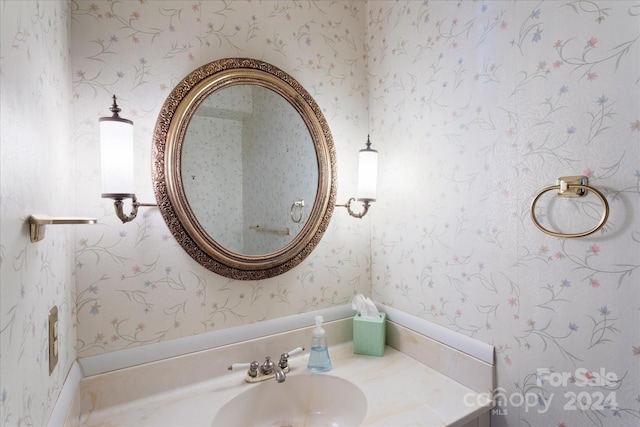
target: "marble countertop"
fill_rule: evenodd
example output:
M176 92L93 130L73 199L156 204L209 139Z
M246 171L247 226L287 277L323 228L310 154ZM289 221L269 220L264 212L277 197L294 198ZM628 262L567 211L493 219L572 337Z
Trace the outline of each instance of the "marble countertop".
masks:
M478 393L468 388L408 356L387 346L383 357L368 356L353 354L353 344L349 342L329 347L333 368L328 374L346 379L357 385L367 397L368 411L361 426L459 426L488 411L491 407L479 405ZM228 373L161 393L153 394L108 407L89 404L81 415L80 426L211 426L213 418L221 406L236 395L254 386L244 381L245 371ZM291 372L286 376L309 374L307 367L308 353L290 359ZM101 394L117 392L110 388L93 387L83 392L90 403L103 400ZM163 373L158 371L155 380L162 383ZM212 361L212 363L226 363L226 361Z

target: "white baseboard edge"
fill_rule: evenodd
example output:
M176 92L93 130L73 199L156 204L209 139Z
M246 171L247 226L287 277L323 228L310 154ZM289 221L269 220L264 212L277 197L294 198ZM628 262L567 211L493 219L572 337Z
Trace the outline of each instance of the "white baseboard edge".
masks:
M51 415L48 424L49 427L57 427L64 426L70 408L74 400L75 394L79 387L80 382L84 376L81 368L77 360L73 362L73 363L62 387L62 389L55 404Z
M386 312L388 320L398 324L446 345L476 358L486 363L494 365L494 347L478 340L460 333L391 307L382 304L376 303L379 310Z
M346 318L355 315L351 304L340 306L254 323L143 346L85 357L80 357L78 361L85 376L91 376L137 365L249 340L314 325L315 315L322 315L327 322ZM378 309L387 313L387 319L490 364L494 364L494 347L488 344L386 305L378 304Z
M171 340L148 345L110 352L94 356L80 357L78 360L86 377L116 370L209 349L232 344L314 325L314 317L321 314L326 322L342 319L355 315L350 304L264 321Z

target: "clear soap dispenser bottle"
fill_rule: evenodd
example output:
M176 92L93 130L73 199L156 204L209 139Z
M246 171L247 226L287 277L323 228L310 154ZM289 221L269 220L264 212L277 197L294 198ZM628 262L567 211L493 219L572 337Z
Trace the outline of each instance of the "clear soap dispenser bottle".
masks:
M310 354L309 358L308 367L311 371L322 372L331 371L332 366L328 350L325 331L322 327L323 320L323 316L316 316L315 318L316 326L312 333L312 341Z

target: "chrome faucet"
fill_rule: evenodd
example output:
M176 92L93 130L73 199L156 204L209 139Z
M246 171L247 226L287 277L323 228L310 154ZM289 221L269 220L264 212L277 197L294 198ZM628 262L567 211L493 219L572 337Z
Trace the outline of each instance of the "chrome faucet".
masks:
M286 379L286 374L283 368L277 364L273 363L270 356L267 356L264 363L262 364L260 368L263 375L274 375L277 382L280 383L284 382ZM283 359L286 353L281 356L281 364ZM286 363L285 366L286 369Z
M233 364L227 369L231 370L243 368L248 368L245 378L245 381L250 383L263 381L268 379L275 378L278 383L283 383L286 379L286 374L290 369L288 363L289 357L302 352L305 348L299 347L289 352L282 354L278 363L277 364L272 361L270 356L265 356L265 361L261 364L256 361L249 363L241 363Z

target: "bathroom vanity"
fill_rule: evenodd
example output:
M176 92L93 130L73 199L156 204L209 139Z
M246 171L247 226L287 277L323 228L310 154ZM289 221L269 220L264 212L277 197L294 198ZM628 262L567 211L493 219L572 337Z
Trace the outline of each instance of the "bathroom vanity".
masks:
M383 357L354 354L352 339L352 316L325 323L333 369L326 373L311 373L307 368L308 350L290 358L287 378L293 387L295 381L313 381L312 376L330 376L354 388L333 387L332 393L354 394L349 406L335 411L350 412L341 425L350 425L356 418L361 426L401 426L405 425L487 427L492 404L489 398L494 387L495 365L402 325L408 316L398 313L387 317L387 344ZM266 394L278 394L279 406L266 412L282 414L282 425L287 425L287 405L295 401L297 396L286 397L287 381L278 385L272 378L266 388L265 382L250 384L245 381L246 370L228 370L230 364L264 360L267 355L277 359L281 353L310 344L312 325L218 347L88 376L81 380L66 421L66 426L217 426L216 416L224 406L236 398L247 413L266 410L257 403ZM225 427L235 422L227 416L224 420ZM247 422L244 416L236 425L242 425ZM479 343L486 350L493 352L493 348ZM470 338L463 337L463 344L469 344ZM414 317L410 322L425 322ZM236 408L229 413L239 413ZM247 404L255 400L257 405Z

